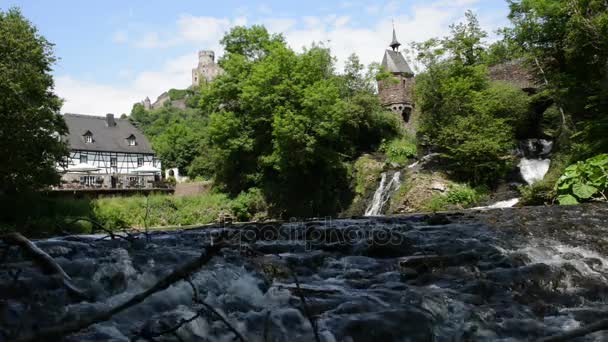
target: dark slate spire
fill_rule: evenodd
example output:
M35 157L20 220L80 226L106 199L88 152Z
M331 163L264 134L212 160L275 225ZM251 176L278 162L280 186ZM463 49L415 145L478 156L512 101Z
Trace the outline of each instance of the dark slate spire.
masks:
M390 45L389 46L394 50L392 51L397 51L400 45L401 45L398 41L396 37L395 27L393 21L393 32L392 41Z

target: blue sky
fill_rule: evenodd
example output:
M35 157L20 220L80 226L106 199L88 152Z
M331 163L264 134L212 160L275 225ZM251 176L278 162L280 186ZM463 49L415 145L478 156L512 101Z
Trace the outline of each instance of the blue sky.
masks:
M222 53L219 41L225 31L235 25L263 24L272 31L284 33L289 44L295 49L321 41L330 46L339 63L352 53L357 53L365 64L380 60L390 39L392 18L394 19L399 40L404 43L445 35L450 24L461 20L466 9L470 9L478 13L482 25L489 33L508 24L508 8L505 0L481 0L371 1L363 0L325 1L264 1L254 2L229 0L207 1L61 1L32 1L0 0L0 10L15 6L21 8L23 13L55 47L55 51L60 60L55 67L56 91L65 101L63 112L102 115L106 113L128 113L133 103L148 96L153 100L164 90L187 87L190 82L190 71L197 62L196 51L202 49L216 50L216 57Z

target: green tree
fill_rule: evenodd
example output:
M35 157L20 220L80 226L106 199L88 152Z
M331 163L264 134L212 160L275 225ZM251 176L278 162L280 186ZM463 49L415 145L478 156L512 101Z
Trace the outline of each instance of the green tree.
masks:
M546 87L555 103L563 110L561 123L569 129L581 129L574 139L581 143L580 159L608 150L608 4L605 0L510 0L510 17L514 27L508 31L510 39L514 40L523 49L546 83ZM575 122L575 127L571 127L569 117Z
M527 120L530 110L530 100L524 92L507 84L489 81L486 63L487 54L483 40L487 35L480 28L477 20L471 12L466 13L467 22L452 26L451 35L442 39L433 39L413 45L417 50L418 60L426 66L426 70L417 76L415 93L417 106L421 112L418 134L420 143L434 150L441 152L447 161L446 168L459 177L474 183L491 183L503 176L510 165L510 151L514 145L515 135L520 129L520 125Z
M54 83L51 73L54 62L53 47L17 9L11 9L5 12L0 11L0 158L0 193L9 194L26 190L36 190L60 181L54 166L67 155L67 146L58 138L67 132L67 128L59 112L62 102L53 92Z
M222 40L227 54L219 61L226 72L203 90L200 101L202 111L211 114L201 152L190 168L191 173L211 176L219 187L235 195L254 187L261 189L276 212L286 215L305 216L325 215L337 212L349 195L348 163L361 151L379 145L381 135L395 135L396 125L389 113L385 112L373 92L373 88L356 57L350 57L345 74L339 75L335 72L334 59L327 48L314 45L300 53L291 50L280 35L270 35L264 27L254 26L250 28L239 27L232 29Z

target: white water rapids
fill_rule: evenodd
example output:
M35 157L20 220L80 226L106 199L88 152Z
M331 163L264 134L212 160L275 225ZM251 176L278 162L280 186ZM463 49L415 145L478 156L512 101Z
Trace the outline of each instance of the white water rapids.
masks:
M387 173L385 172L381 174L381 179L380 183L373 196L372 202L368 207L365 212L365 216L377 216L382 214L382 210L385 205L388 201L392 192L398 190L401 184L400 179L401 172L395 172L389 182L387 184Z

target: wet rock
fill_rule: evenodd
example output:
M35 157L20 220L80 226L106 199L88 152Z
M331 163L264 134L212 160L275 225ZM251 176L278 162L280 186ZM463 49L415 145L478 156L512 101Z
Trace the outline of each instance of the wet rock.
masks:
M447 216L443 214L432 214L434 215L429 215L426 220L427 224L430 225L443 225L450 224L451 222Z
M399 341L406 337L412 341L430 341L434 340L433 327L433 320L421 311L413 309L409 310L398 310L380 311L372 313L354 314L338 319L326 323L334 333L338 340L350 340L356 342Z
M480 259L480 255L475 252L462 252L462 253L450 255L420 255L404 257L400 259L399 264L402 268L409 268L417 270L427 270L432 268L454 266L466 264L474 264Z

